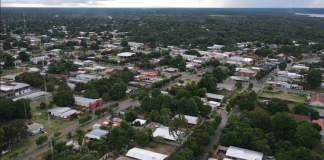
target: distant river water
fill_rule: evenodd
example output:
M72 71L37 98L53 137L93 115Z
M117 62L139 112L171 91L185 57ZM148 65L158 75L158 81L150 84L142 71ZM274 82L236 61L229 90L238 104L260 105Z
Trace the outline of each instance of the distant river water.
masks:
M294 14L301 15L307 15L309 17L315 17L324 18L324 14L310 14L300 13L296 13Z

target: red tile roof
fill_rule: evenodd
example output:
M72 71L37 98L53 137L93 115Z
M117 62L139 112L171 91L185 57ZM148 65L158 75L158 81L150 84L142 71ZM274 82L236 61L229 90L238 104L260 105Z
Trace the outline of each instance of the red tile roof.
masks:
M318 123L322 128L323 130L324 128L324 120L322 119L317 119L319 120L314 120L311 122Z
M324 103L324 95L320 93L316 92L318 93L312 93L310 98L311 100L311 102L319 102Z
M311 123L311 117L309 116L302 115L290 113L287 114L294 116L295 118L298 122L304 120L305 120L310 123Z

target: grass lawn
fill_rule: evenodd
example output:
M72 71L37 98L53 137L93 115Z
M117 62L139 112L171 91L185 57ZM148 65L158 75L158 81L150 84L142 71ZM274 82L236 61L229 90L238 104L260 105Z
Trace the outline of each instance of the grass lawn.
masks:
M233 110L233 109L229 112L228 112L226 116L229 116L230 114Z
M241 92L245 87L244 88L243 86L239 88L238 87L237 92Z
M230 100L235 98L237 95L235 92L230 98Z
M298 102L305 102L305 101L307 97L307 95L305 94L300 94L286 93L282 92L272 93L263 92L261 96L263 97L274 98L279 98L285 100L293 101Z
M21 152L23 149L28 148L35 144L35 140L39 137L43 135L49 135L49 130L48 121L47 117L46 112L47 109L36 109L36 106L39 106L41 102L46 102L45 98L42 100L36 101L31 103L31 110L33 117L31 122L36 123L38 123L44 125L45 132L48 132L46 133L37 133L36 135L30 136L28 135L27 139L22 139L21 138L20 143L11 144L11 148L13 152L14 151ZM69 127L77 123L78 123L78 119L76 119L72 121L66 121L58 119L55 118L50 116L50 122L53 129L51 130L51 134L53 134ZM5 154L2 158L6 159L7 157L8 159L9 154ZM52 100L51 96L49 99L48 97L48 102ZM41 113L41 115L35 115L35 113Z
M288 103L288 107L292 112L293 107L297 104L293 103Z
M223 95L228 95L229 93L229 91L223 90L218 90L217 89L216 94Z
M257 95L258 97L259 95L262 91L263 90L258 90Z
M217 112L213 112L211 116L209 117L212 118L216 118L217 115L218 117L219 113Z
M314 88L312 89L309 90L311 91L324 93L324 88Z
M111 56L110 55L109 60L116 60L117 62L117 56Z
M22 72L27 71L25 69L21 67L20 69L0 69L4 72L0 75L3 76L13 74Z
M129 99L131 97L128 96L126 96L117 101L119 102L123 102Z

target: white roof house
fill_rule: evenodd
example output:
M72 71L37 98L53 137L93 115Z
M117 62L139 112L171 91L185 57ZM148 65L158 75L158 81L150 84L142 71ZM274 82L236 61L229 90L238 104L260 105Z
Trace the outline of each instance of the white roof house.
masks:
M91 138L95 138L99 140L100 140L100 136L101 137L109 133L109 132L105 130L95 129L85 135L86 137Z
M137 121L139 121L140 122L142 126L146 123L146 120L140 119L136 119L131 123L133 124Z
M208 100L209 99L214 99L218 100L222 102L225 96L224 95L220 95L209 93L205 93L205 94Z
M49 109L48 112L50 112L52 116L64 119L67 119L71 117L71 115L77 112L77 110L72 109L69 107L55 107L57 108Z
M167 158L169 156L167 155L166 155L150 151L138 148L137 149L136 147L131 149L127 152L126 156L137 159L144 160L163 160Z
M197 117L190 116L186 115L184 115L186 120L189 122L187 123L193 124L197 124ZM179 116L178 113L173 119Z
M169 133L169 127L159 127L161 128L157 128L153 134L153 137L161 136L165 138L164 139L175 141L179 138L178 137L176 134L174 136ZM181 133L180 134L184 132L177 131L179 132L177 133Z
M49 97L51 96L51 93L42 91L38 92L36 92L26 95L16 98L13 99L13 101L16 101L20 99L31 99L29 100L33 101L37 99L46 98L46 96Z
M132 55L136 53L124 52L122 53L117 54L117 56L119 59L128 58L132 56Z
M292 68L300 70L302 69L309 70L309 67L301 65L293 65Z
M262 160L263 156L263 153L261 152L254 151L246 149L236 147L232 146L230 146L227 151L226 154L227 157L236 158L236 159L249 160Z
M40 72L41 70L37 68L33 67L34 68L31 68L27 71L30 72Z

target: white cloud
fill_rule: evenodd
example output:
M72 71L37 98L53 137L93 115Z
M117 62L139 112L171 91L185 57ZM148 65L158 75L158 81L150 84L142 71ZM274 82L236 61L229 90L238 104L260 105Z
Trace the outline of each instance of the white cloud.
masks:
M324 6L324 0L313 0L310 6L308 7L315 8L323 8Z

